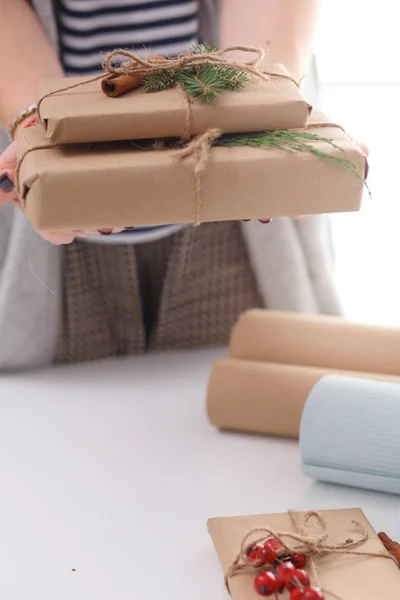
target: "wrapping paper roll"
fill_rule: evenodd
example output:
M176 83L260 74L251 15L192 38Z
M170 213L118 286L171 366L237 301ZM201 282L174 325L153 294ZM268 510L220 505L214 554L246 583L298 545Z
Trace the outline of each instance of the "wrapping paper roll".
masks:
M310 477L325 481L369 489L400 494L400 384L338 376L327 376L320 380L313 389L307 401L301 423L300 442L303 470Z
M312 389L320 379L337 371L317 368L268 363L260 363L230 359L215 362L209 381L207 403L208 415L212 424L222 429L261 433L270 435L295 438L299 436L301 418L306 401ZM389 379L400 382L400 378L361 373L345 373L344 374L354 378L374 378L387 381Z
M234 328L231 336L230 353L232 358L248 360L301 365L339 370L396 375L400 375L400 329L387 327L353 323L337 317L303 315L263 310L251 310L242 316Z

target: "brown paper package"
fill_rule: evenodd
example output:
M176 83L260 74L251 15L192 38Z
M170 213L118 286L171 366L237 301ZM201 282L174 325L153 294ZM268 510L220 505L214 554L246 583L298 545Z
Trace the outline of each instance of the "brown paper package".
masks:
M19 195L27 217L37 230L51 230L116 227L157 225L175 223L194 223L197 212L195 168L197 159L193 156L183 159L177 158L175 150L139 150L131 143L103 144L87 148L68 146L31 150L48 143L42 126L35 126L21 131L18 148L20 160L24 155L19 172ZM210 222L284 216L291 215L355 211L360 209L364 183L353 174L307 152L292 154L276 150L241 146L237 147L213 147L202 175L202 201L199 213L201 222ZM325 142L316 142L320 148L334 155L348 157L358 168L361 175L364 171L365 157L351 139L339 129L327 127L313 132L333 138L343 151L333 148Z
M218 361L214 364L208 384L207 405L208 416L211 423L221 429L257 433L281 437L298 438L303 410L307 399L312 389L321 378L331 374L395 382L400 383L400 377L337 370L322 368L297 366L273 363L229 359Z
M40 107L40 114L46 129L47 136L53 143L80 143L183 136L186 131L187 102L182 91L175 89L152 93L145 93L142 87L117 98L109 98L102 91L100 81L94 81L44 98ZM293 81L277 77L271 77L269 82L255 81L249 82L243 90L225 92L212 104L191 103L190 135L197 135L215 127L226 133L233 133L306 127L311 108ZM40 97L81 81L88 81L87 77L46 81L40 88ZM287 74L286 70L281 65L271 65L270 71Z
M400 586L400 571L392 560L378 557L353 557L337 554L331 554L317 560L317 565L323 589L332 592L342 600L380 600L397 597ZM221 580L221 588L223 584L223 575L239 552L242 539L251 530L258 527L269 527L278 532L287 532L293 530L288 514L271 514L271 515L213 518L208 521L208 528L222 567ZM369 533L369 538L360 550L372 553L379 553L384 551L383 545L360 508L320 511L328 524L329 542L336 545L350 538L355 538L359 532L351 523L352 519L361 522ZM260 600L254 588L254 572L246 571L231 578L229 582L233 600ZM331 596L326 594L327 599Z
M240 317L232 332L230 344L230 357L239 359L328 368L341 370L394 375L400 375L400 328L354 323L338 317L314 315L303 315L256 309L249 311Z

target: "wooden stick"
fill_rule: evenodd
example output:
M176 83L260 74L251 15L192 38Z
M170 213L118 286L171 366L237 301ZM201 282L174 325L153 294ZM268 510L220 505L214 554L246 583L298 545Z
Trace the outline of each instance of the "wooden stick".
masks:
M109 97L116 97L140 87L144 79L144 75L140 73L136 73L131 75L124 74L118 75L112 75L102 80L101 84L103 92Z
M388 535L383 532L378 533L379 538L386 549L395 559L400 569L400 544L392 540Z
M136 72L138 73L114 75L111 75L102 80L101 84L103 92L109 97L118 97L141 86L145 77L144 73ZM148 59L149 62L155 61L166 60L164 57L159 56L155 56Z

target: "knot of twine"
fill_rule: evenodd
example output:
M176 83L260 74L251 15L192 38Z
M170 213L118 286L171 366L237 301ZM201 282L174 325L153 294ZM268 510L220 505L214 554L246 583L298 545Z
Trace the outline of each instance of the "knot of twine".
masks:
M208 131L203 134L196 137L183 148L175 152L175 157L181 160L193 156L195 159L194 173L195 179L195 195L194 218L194 225L197 226L201 224L201 211L203 203L202 184L202 176L207 163L209 159L213 142L221 136L221 132L218 128L208 130Z
M257 544L273 537L281 544L282 550L277 557L287 554L299 553L307 556L311 579L316 586L321 587L320 579L316 559L329 554L335 554L381 558L393 560L398 565L396 559L388 552L365 552L356 550L370 538L365 526L360 522L352 519L351 523L361 531L358 539L349 538L338 544L328 544L329 535L327 522L318 511L308 511L300 521L292 510L288 512L294 531L286 532L277 532L268 527L256 528L248 532L242 540L239 553L227 570L225 576L225 586L230 594L229 579L245 570L259 568L264 565L258 562L249 564L247 556L248 545ZM315 519L319 528L319 533L312 535L308 527L309 521ZM259 536L255 540L253 536Z

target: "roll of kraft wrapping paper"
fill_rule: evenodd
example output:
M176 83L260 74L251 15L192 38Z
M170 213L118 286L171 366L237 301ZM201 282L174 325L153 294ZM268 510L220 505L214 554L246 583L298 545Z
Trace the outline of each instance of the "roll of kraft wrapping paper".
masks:
M230 357L239 359L311 366L339 370L400 375L400 329L381 326L353 323L339 317L304 315L263 310L251 310L240 317L232 333L230 347Z
M322 378L337 371L325 369L268 363L260 363L230 359L217 361L212 370L208 386L207 407L209 420L214 425L222 429L259 433L270 435L294 438L298 438L301 419L305 403L315 384ZM386 381L391 380L400 382L400 378L372 374L341 372L350 377L373 378Z
M331 375L321 379L313 389L306 403L301 423L300 438L300 446L303 470L309 476L319 480L356 487L400 494L400 384Z

